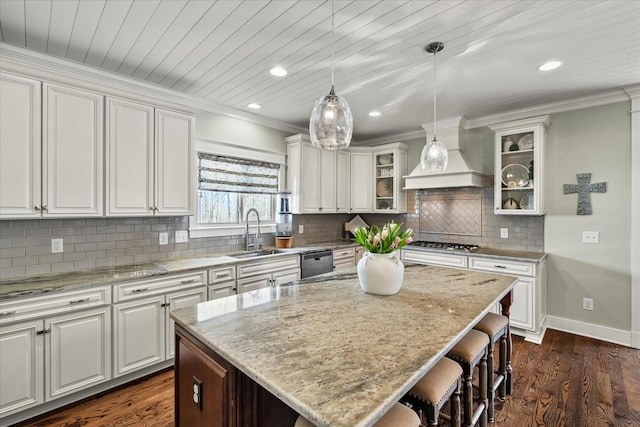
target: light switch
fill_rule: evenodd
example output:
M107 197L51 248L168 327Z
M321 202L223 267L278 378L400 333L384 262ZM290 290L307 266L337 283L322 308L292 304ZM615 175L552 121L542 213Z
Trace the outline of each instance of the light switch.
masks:
M299 234L303 234L304 232L304 225L300 224L302 225L299 225Z
M508 238L508 228L501 228L500 231L500 237L503 238Z
M188 240L188 231L186 230L179 230L175 232L175 242L178 243L186 243Z

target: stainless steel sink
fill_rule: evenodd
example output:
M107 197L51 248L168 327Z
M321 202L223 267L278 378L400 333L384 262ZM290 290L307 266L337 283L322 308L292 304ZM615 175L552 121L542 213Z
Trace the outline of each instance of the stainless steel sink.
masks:
M236 255L233 255L234 258L240 258L240 259L257 257L278 254L278 253L282 253L286 252L281 250L275 249L271 249L269 250L261 250L244 253Z

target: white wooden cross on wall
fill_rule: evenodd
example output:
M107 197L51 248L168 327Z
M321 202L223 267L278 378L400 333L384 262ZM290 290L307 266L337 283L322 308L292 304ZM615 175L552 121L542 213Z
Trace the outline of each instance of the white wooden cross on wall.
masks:
M563 191L564 189L564 194L578 193L578 198L577 215L593 215L591 204L590 197L590 192L605 193L606 191L606 182L590 184L591 177L591 173L584 173L582 174L577 174L577 178L578 184L564 184Z

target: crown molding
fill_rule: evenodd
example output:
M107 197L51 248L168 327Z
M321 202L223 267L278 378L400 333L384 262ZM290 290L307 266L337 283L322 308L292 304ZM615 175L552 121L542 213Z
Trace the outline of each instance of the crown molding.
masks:
M602 92L597 94L566 100L532 106L514 110L507 112L484 116L468 120L466 129L482 127L504 122L519 120L535 116L546 115L592 107L611 104L626 101L629 99L624 90L621 88Z
M75 62L32 51L0 42L0 70L60 84L69 85L95 91L106 94L153 104L157 106L189 112L195 114L202 112L207 112L226 116L292 133L309 132L307 129L213 102L161 86Z

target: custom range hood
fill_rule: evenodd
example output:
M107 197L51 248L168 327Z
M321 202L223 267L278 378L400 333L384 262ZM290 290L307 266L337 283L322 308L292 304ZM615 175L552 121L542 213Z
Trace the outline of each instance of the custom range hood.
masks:
M466 159L464 153L464 124L466 121L463 117L438 130L438 139L446 145L448 153L448 164L445 171L431 172L423 169L419 162L416 167L409 175L404 177L405 181L405 185L404 189L425 189L440 188L463 187L482 187L482 174L472 169ZM427 127L423 125L426 131ZM427 135L427 143L429 138Z

